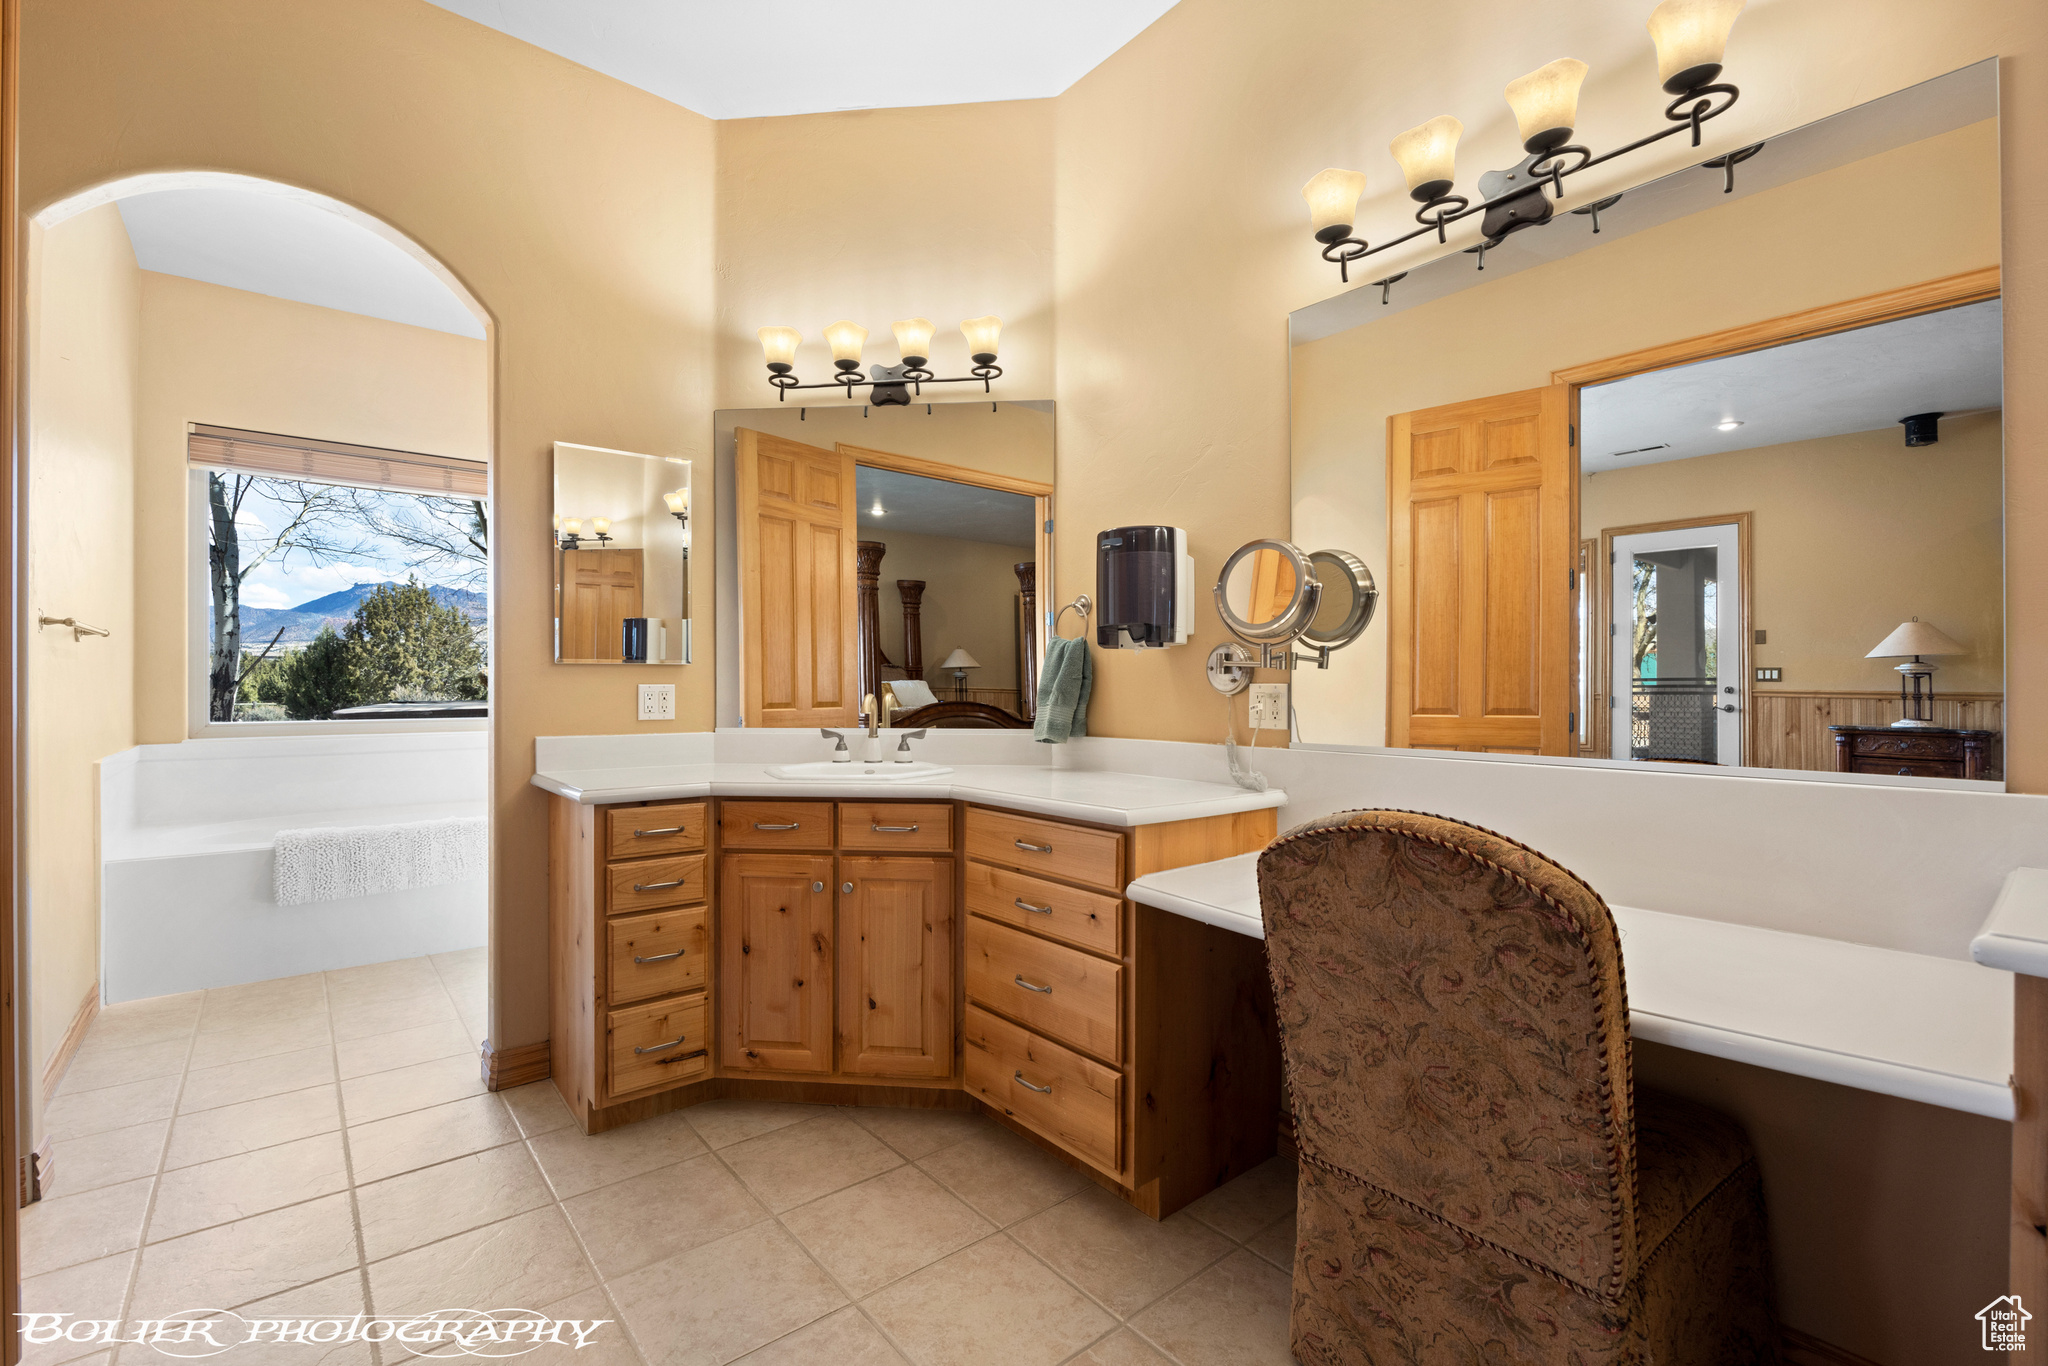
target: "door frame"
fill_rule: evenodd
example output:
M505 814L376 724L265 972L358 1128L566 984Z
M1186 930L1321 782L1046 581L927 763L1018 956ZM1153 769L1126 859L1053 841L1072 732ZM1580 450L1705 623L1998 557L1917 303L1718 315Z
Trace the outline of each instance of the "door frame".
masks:
M1608 707L1596 709L1593 732L1596 757L1617 758L1612 749L1613 719L1618 709L1618 697L1612 695L1615 635L1607 627L1612 623L1614 580L1614 539L1618 537L1732 524L1736 528L1738 617L1741 663L1737 682L1738 704L1742 715L1740 752L1733 763L1744 765L1755 749L1751 703L1753 671L1749 664L1753 642L1753 616L1752 513L1744 512L1601 528L1593 570L1599 587L1600 610L1592 644L1600 664L1595 676L1613 699Z

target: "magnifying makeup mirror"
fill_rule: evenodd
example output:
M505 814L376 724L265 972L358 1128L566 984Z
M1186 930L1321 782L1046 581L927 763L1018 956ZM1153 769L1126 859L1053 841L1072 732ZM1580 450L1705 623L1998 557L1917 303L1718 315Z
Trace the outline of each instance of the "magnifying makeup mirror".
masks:
M1265 539L1244 544L1226 562L1214 588L1216 607L1227 629L1241 641L1218 645L1209 655L1207 670L1210 683L1220 692L1232 696L1249 686L1254 668L1291 669L1297 661L1328 668L1329 652L1355 641L1372 619L1379 595L1368 567L1357 557L1345 551L1325 550L1306 553L1287 541ZM1316 654L1297 654L1293 648L1298 640L1315 648Z

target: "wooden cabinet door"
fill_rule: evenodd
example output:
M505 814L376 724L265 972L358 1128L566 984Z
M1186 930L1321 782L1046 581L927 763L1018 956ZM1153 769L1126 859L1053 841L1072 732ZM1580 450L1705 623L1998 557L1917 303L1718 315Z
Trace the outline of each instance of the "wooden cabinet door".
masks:
M639 549L581 549L561 551L562 599L559 659L618 662L623 658L623 621L643 615L643 551Z
M842 857L841 865L839 992L840 1072L856 1075L943 1078L952 1075L954 1048L954 905L952 860L932 857Z
M853 457L743 428L737 431L736 495L743 648L743 715L747 726L838 726L855 724L860 703L856 693L856 477Z
M1576 547L1576 456L1570 426L1570 386L1558 385L1403 414L1389 418L1389 746L1561 755L1571 753L1575 632L1570 606Z
M828 1073L832 1060L833 922L833 859L828 855L733 854L724 856L718 881L720 958L719 1001L722 1064L725 1068Z

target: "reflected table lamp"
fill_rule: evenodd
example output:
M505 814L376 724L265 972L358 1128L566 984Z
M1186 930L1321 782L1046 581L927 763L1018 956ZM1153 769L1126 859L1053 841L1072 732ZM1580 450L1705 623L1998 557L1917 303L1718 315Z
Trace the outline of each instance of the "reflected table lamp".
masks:
M968 652L961 648L956 648L940 663L940 668L951 670L955 679L956 699L966 700L966 686L967 670L982 667Z
M1937 666L1922 657L1967 654L1968 649L1933 626L1922 622L1916 617L1902 624L1868 653L1867 658L1898 658L1903 661L1894 667L1900 675L1902 718L1890 724L1895 728L1933 728L1932 704L1934 697L1931 680Z

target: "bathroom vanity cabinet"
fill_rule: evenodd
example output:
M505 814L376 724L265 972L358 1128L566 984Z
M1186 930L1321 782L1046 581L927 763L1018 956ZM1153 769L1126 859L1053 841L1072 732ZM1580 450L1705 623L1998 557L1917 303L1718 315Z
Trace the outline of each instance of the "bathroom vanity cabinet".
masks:
M557 795L553 801L553 1077L583 1128L590 1133L719 1096L981 1110L1061 1156L1154 1217L1163 1217L1273 1153L1279 1100L1279 1056L1263 953L1254 940L1126 900L1126 883L1142 874L1261 848L1276 832L1271 808L1116 828L958 801L709 799L588 806Z

